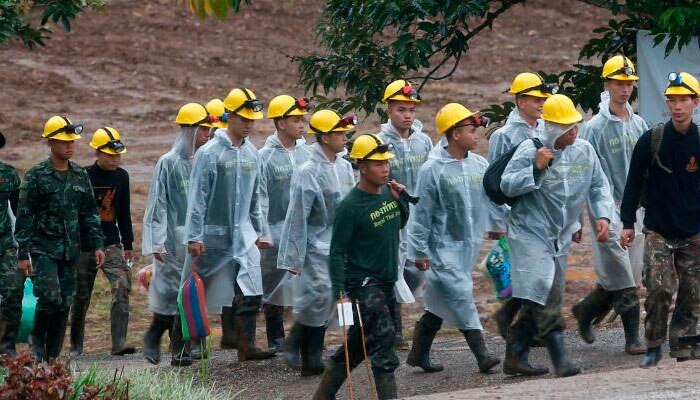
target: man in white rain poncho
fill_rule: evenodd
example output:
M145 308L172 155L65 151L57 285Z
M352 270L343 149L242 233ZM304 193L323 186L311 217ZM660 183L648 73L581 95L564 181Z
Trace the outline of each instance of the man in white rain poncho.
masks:
M447 137L447 146L432 153L419 172L416 195L420 198L411 215L408 226L408 258L414 260L418 269L426 270L425 312L416 324L411 351L407 359L408 365L421 367L425 372L437 372L443 369L442 365L431 363L429 354L433 339L444 321L460 330L476 358L479 370L485 374L501 361L488 353L482 333L482 327L473 297L472 270L477 258L487 228L490 210L495 207L486 195L482 181L489 162L473 152L478 142L476 130L481 124L481 118L460 104L452 103L443 107L436 115L436 125L439 133Z
M545 122L544 147L537 149L533 141L525 141L519 146L504 171L500 185L505 195L512 198L519 197L510 211L508 237L511 253L513 298L519 299L521 306L517 320L509 327L503 372L510 375L539 375L549 372L546 368L533 367L528 362L529 347L535 335L544 338L557 375L566 376L578 374L581 370L567 360L564 349L562 332L565 325L561 313L567 257L573 234L579 229L579 220L585 200L589 204L597 226L597 241L607 241L609 222L614 214L614 205L609 185L594 149L588 142L576 138L579 123L583 118L568 97L559 94L548 97L543 108L543 118Z
M319 374L323 372L322 352L326 327L335 305L329 270L329 255L332 230L336 207L354 185L354 176L351 164L339 155L344 152L348 133L354 126L354 117L341 118L335 111L321 110L314 113L309 122L309 133L315 134L317 142L310 146L310 159L292 176L291 197L279 245L278 268L289 270L296 274L293 278L293 309L295 321L291 331L286 357L288 364L294 368L299 368L298 359L294 351L299 347L301 354L301 372L303 376Z
M273 351L263 351L255 346L256 316L261 305L262 289L259 246L264 247L258 240L262 233L263 224L257 195L258 187L258 151L247 138L253 131L255 120L262 118L262 104L250 89L232 89L224 101L228 116L228 128L217 130L213 138L195 154L192 170L184 239L188 246L188 254L182 276L181 284L185 282L195 269L204 283L208 313L220 314L223 307L234 306L239 361L270 358L275 355Z
M547 83L537 74L529 72L522 72L515 77L507 93L514 95L516 107L509 115L504 126L494 131L489 138L488 161L492 163L523 141L541 135L543 124L541 118L544 101L553 93L557 91L556 84ZM499 332L504 339L507 335L507 330L519 308L518 300L507 299L494 315L497 322ZM494 230L506 232L509 206L500 209L502 213L495 215L492 222ZM498 239L498 237L491 237L491 239Z
M177 314L177 298L186 251L183 243L189 178L195 151L208 140L208 129L205 125L208 115L204 107L196 103L190 103L180 108L175 121L180 127L180 133L169 152L160 157L155 167L150 187L147 205L143 221L142 252L144 256L153 255L153 273L149 286L149 308L153 313L153 320L144 336L144 355L147 361L156 364L160 362L160 342L164 331L172 331L173 325L180 325L180 320L174 318ZM172 348L183 347L182 336L171 337Z
M629 354L643 354L646 348L640 343L638 332L639 328L640 306L635 284L640 281L644 248L642 230L643 213L637 217L637 237L633 245L627 250L622 247L619 239L623 227L619 213L633 151L638 139L648 128L644 120L634 113L628 101L633 92L634 82L639 79L635 72L633 62L622 55L616 55L605 62L602 76L605 80L605 90L602 94L598 113L586 125L580 137L592 144L599 158L601 166L610 184L616 208L610 227L610 234L606 243L593 243L593 253L598 282L595 289L573 307L573 313L578 321L579 331L585 342L592 343L595 339L591 323L594 319L603 318L612 307L621 318L625 334L625 351ZM595 224L592 220L592 233L595 235Z
M265 318L268 347L281 351L284 347L284 306L291 306L291 300L287 294L291 290L286 271L277 268L278 245L290 200L290 186L293 173L309 158L309 150L303 138L306 124L305 117L310 106L307 100L286 95L280 95L271 100L268 107L267 117L274 120L276 131L268 137L263 147L259 152L259 198L264 225L263 231L269 235L265 240L271 240L273 248L261 250L261 265L263 289L263 311ZM296 343L300 338L290 339ZM298 346L295 353L298 358Z
M422 132L423 124L415 118L416 114L416 107L420 101L420 97L411 83L405 80L396 80L386 87L382 101L388 104L387 111L389 121L381 125L379 137L384 143L393 145L394 158L389 161L391 178L405 185L410 194L415 190L419 168L425 161L433 146L430 138ZM407 236L405 228L401 232L401 240L399 254L399 276L395 289L397 302L392 311L398 350L408 350L408 342L403 338L401 312L401 303L411 303L415 302L414 295L422 295L425 282L424 274L406 259Z

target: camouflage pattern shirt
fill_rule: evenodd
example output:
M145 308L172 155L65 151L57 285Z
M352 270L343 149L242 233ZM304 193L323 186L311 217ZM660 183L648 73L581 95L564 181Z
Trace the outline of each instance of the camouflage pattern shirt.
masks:
M80 253L80 236L81 226L91 250L103 248L103 235L92 188L85 169L70 161L68 171L58 171L53 168L51 159L47 159L28 171L21 186L18 215L16 223L16 238L19 245L19 260L27 260L30 253L41 254L60 260L76 259Z
M4 254L6 248L17 247L13 235L13 228L8 206L8 202L16 202L16 198L20 185L20 178L14 168L4 163L0 162L0 254ZM16 207L15 203L12 208Z

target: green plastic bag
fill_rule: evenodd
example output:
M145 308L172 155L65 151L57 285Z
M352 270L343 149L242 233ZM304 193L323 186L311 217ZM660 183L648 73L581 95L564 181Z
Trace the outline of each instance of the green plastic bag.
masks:
M28 338L33 328L34 324L35 311L37 300L33 292L33 284L31 279L27 278L24 283L24 290L22 304L22 315L20 329L17 338L17 343L28 343Z

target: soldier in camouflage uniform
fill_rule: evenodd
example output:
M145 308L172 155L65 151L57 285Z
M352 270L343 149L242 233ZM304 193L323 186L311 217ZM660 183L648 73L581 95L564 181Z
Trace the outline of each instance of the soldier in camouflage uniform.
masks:
M16 226L16 237L19 247L19 268L26 273L34 272L34 293L37 298L34 328L32 338L37 359L44 361L60 355L66 328L68 315L76 286L76 263L81 250L80 237L81 227L86 235L86 240L94 251L97 267L102 267L105 257L100 222L91 185L85 169L69 161L73 155L76 139L80 139L81 125L73 125L65 116L54 116L46 122L42 136L48 139L51 156L28 171L20 189L19 209Z
M14 239L13 230L12 213L16 213L19 193L20 179L14 168L0 161L0 291L2 298L0 320L0 354L16 355L15 342L21 319L21 309L23 278L17 266L17 245ZM4 147L5 139L0 131L0 148Z

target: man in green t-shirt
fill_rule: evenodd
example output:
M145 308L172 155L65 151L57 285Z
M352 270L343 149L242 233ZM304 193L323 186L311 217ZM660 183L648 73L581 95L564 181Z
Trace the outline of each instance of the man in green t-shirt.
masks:
M397 392L394 373L399 364L394 335L394 326L389 308L395 302L394 285L398 277L397 269L400 231L408 220L408 204L399 200L399 193L405 191L405 186L389 179L389 160L395 155L390 151L393 146L383 143L376 135L362 135L356 139L349 157L356 159L360 175L360 181L341 202L336 211L331 242L329 268L334 292L342 302L357 302L361 309L365 343L371 362L377 392L379 400L397 398ZM342 345L331 357L313 399L333 399L346 377L345 353L349 355L349 368L353 369L364 360L362 337L357 309L353 306L353 319L355 323L349 329L346 350Z

